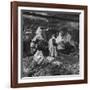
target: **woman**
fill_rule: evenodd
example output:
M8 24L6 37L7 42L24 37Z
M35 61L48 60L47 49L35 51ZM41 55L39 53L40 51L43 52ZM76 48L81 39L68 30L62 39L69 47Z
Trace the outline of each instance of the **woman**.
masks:
M48 43L49 47L49 50L50 56L55 57L57 56L56 46L55 42L56 44L56 40L54 35L52 35L52 36Z

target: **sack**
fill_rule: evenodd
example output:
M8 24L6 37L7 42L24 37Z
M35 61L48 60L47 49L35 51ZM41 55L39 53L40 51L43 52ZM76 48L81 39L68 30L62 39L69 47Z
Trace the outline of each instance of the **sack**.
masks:
M44 59L44 57L42 51L37 50L37 51L34 55L33 59L38 63L36 64L40 64Z

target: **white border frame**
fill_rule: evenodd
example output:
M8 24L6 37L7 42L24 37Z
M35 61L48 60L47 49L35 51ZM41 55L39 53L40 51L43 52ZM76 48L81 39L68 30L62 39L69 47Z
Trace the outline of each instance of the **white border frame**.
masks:
M23 7L19 6L18 9L18 83L25 83L40 82L44 82L49 81L47 82L52 81L60 81L75 80L84 80L84 10L80 10L74 9L75 10L71 9L61 9L49 8L45 8L31 7ZM20 44L21 40L21 12L22 8L24 10L33 10L37 11L35 10L39 11L37 10L42 11L59 11L72 12L76 12L81 13L80 16L79 31L80 29L79 35L80 33L79 37L80 35L80 47L79 45L80 49L80 74L78 75L67 75L53 76L47 76L33 77L26 77L21 79L21 72L20 74L21 70L21 42Z

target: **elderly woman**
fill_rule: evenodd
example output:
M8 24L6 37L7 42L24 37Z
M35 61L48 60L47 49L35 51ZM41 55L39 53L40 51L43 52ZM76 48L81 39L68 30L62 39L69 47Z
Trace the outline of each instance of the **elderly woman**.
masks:
M32 52L35 52L36 50L38 41L43 40L42 33L42 29L39 27L38 27L35 33L36 33L34 37L31 41L30 43L30 47L32 50Z

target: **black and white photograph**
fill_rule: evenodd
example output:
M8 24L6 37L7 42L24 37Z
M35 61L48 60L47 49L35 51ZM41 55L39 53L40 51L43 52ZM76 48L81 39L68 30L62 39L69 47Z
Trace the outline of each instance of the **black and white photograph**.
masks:
M50 76L69 75L79 75L80 71L80 65L79 67L80 62L79 53L79 35L80 27L79 29L80 17L80 13L78 12L72 12L54 11L49 11L25 10L22 9L21 12L21 56L21 77L35 77L46 76Z

